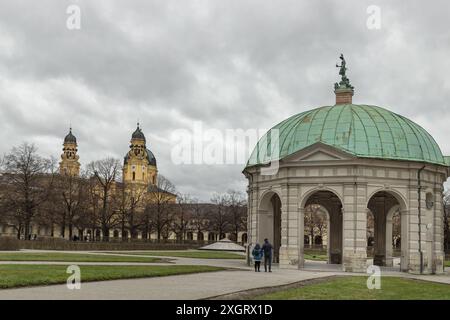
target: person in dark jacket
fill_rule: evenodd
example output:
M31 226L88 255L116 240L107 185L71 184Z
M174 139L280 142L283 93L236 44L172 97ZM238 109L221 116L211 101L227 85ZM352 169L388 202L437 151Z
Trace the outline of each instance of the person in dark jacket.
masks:
M264 238L264 243L262 247L262 250L264 254L264 264L265 272L267 272L267 265L270 273L271 272L272 254L272 250L273 248L267 238L265 240Z
M252 254L254 262L255 272L260 272L260 266L263 255L263 252L259 244L257 243L252 251Z

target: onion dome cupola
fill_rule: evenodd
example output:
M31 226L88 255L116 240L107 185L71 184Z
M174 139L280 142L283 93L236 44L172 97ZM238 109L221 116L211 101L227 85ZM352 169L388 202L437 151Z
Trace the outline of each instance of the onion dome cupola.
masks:
M137 123L137 127L135 131L133 132L132 136L132 140L141 140L146 141L145 136L142 131L140 127L139 128L139 123Z
M67 143L72 143L76 144L77 143L77 139L76 138L72 133L72 128L70 128L69 133L65 136L64 141L65 145Z

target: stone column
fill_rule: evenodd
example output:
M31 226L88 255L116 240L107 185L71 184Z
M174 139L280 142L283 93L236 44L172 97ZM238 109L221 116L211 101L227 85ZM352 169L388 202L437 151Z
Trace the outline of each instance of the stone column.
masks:
M287 185L285 201L283 204L282 224L283 228L282 239L282 246L280 252L280 268L298 268L299 260L299 254L298 243L299 245L298 230L299 215L298 204L298 189L297 185Z
M418 206L418 198L417 185L412 185L409 191L409 195L410 200L409 205L409 210L407 213L408 220L407 222L408 226L407 235L407 250L405 253L405 258L407 262L407 267L405 271L408 271L412 273L420 273L420 263L419 240L419 229ZM422 254L425 250L425 240L426 235L424 231L425 227L423 224L424 217L423 210L425 202L423 200L421 204L422 208L422 212L421 217L422 222L421 229L421 244ZM402 248L404 243L402 238ZM422 199L424 198L424 194L422 194Z
M289 190L287 184L283 184L281 188L281 204L282 202L281 209L281 241L279 251L278 261L280 268L284 268L288 264L287 253L286 251L288 246L289 224L288 218L289 210Z
M305 210L302 206L298 208L299 211L297 223L297 227L298 255L298 269L300 269L304 267L304 218Z
M342 232L343 228L342 221L342 209L340 203L332 203L323 206L328 210L329 216L329 227L328 232L329 242L328 240L329 245L328 249L329 255L328 263L335 264L342 264L342 239L343 237Z
M433 235L434 249L433 262L434 266L433 270L435 274L440 274L444 273L444 262L445 258L444 249L444 232L443 215L443 211L442 194L444 188L440 187L435 189L434 203L433 210L434 210L433 225L434 234Z
M344 185L343 223L343 267L344 271L355 272L366 272L367 268L366 227L367 229L366 196L366 184L352 183L348 183Z
M409 265L409 242L408 238L409 232L409 211L407 210L403 210L400 212L401 222L401 251L400 270L403 271L408 271Z
M397 208L395 208L395 210L391 209L387 215L386 218L386 222L385 243L385 265L389 267L393 267L393 247L392 243L393 221L393 214Z
M251 252L257 240L258 234L258 225L257 221L258 205L259 207L258 200L258 195L257 188L250 185L248 189L248 210L247 233L247 250L246 254L247 258L247 264L250 264L252 261ZM208 240L207 234L205 231L204 236L204 241Z
M386 241L386 214L384 208L383 203L377 203L375 207L372 211L374 215L374 232L375 247L374 250L374 265L383 266L385 265Z

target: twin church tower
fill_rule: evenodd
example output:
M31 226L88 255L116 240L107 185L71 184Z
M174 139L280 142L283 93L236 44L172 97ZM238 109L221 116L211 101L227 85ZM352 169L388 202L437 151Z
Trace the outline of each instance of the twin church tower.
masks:
M138 123L137 125L137 129L133 132L130 143L130 149L124 157L123 172L123 182L127 184L147 185L156 185L157 169L156 159L152 152L146 147L146 139ZM60 169L60 175L80 176L80 166L79 157L77 153L77 140L72 131L71 127L69 132L64 139L63 148L63 152L61 156Z

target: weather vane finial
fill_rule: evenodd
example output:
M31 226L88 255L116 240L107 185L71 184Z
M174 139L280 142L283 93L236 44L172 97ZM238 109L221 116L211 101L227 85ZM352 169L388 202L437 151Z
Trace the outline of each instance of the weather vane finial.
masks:
M340 57L341 63L341 65L336 64L336 68L340 68L339 73L340 77L341 75L341 80L339 83L335 83L335 90L340 89L353 89L354 87L350 84L350 80L347 78L346 73L347 68L345 59L342 53L341 53Z

